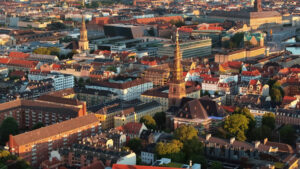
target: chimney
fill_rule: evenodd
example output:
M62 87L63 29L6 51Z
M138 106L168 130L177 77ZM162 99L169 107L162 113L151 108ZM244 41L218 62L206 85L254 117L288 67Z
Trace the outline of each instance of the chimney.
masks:
M230 138L230 144L233 144L234 140L235 142L235 137L231 137L233 138Z
M264 144L266 144L268 142L268 138L265 138L264 140Z
M206 137L206 141L207 141L211 138L211 134L207 134Z
M190 160L189 163L190 169L192 166L192 160Z
M13 136L11 133L9 136L9 140L8 144L10 152L12 152L14 144L13 146Z
M260 141L256 141L255 144L255 148L258 148L259 144L260 146Z

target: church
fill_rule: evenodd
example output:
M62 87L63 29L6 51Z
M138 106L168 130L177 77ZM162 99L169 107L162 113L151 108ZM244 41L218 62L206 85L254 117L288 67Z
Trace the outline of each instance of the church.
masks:
M252 30L261 29L269 29L273 27L281 26L282 24L282 16L279 12L275 11L263 11L262 7L261 0L255 0L254 7L255 8L249 9L242 9L238 11L213 11L211 12L206 15L210 18L215 18L234 21L239 22L241 22L248 25Z
M192 125L200 131L209 131L220 124L227 115L224 109L215 101L208 97L200 97L200 89L194 86L187 86L184 79L183 74L183 67L181 61L182 57L180 52L179 39L179 35L177 30L176 37L176 41L174 55L174 61L170 65L171 71L171 75L169 83L165 86L149 90L145 92L141 95L141 100L145 102L156 101L160 103L163 107L163 111L166 111L167 117L167 125L171 128L175 129L181 125Z

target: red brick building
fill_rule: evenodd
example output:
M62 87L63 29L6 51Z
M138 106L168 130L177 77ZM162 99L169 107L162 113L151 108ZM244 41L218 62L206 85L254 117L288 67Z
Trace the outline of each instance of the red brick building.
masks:
M30 128L38 122L41 122L46 125L50 125L59 122L63 121L80 116L86 115L86 106L85 102L81 102L77 100L73 99L68 99L50 96L44 96L36 100L22 100L18 99L13 101L0 104L0 122L4 120L7 117L11 117L15 118L18 123L20 128Z
M32 166L36 167L40 165L45 160L49 159L49 155L52 150L56 150L64 146L69 146L77 142L83 138L91 136L99 133L101 129L101 125L97 118L94 114L90 114L72 119L45 127L28 132L14 136L10 135L8 146L10 152L24 159L29 162Z

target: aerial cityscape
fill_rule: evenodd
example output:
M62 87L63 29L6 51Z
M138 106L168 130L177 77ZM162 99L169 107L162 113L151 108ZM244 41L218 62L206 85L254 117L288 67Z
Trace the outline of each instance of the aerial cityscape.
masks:
M300 0L0 0L0 169L209 169L300 169Z

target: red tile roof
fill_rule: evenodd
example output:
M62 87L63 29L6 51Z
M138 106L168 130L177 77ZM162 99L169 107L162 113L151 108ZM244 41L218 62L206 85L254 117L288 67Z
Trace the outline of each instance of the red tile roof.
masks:
M32 61L24 60L10 59L8 63L8 65L18 66L22 67L31 68L35 68L38 63L38 61Z
M31 55L29 53L17 52L10 52L9 55L9 57L19 59L25 59Z
M226 110L228 112L233 113L235 109L235 107L231 106L222 106L224 110Z
M133 20L135 22L141 24L155 23L163 21L165 22L169 22L173 20L175 21L182 20L183 20L182 16L168 16L164 17L160 17L146 18L140 18Z
M55 70L60 70L61 66L62 65L56 64L52 64L52 69Z
M252 85L256 85L258 81L259 80L253 79L251 80L250 80L249 84Z
M144 65L154 66L158 64L157 63L156 60L151 61L143 60L140 62Z
M65 121L51 125L44 127L28 132L17 135L16 135L12 137L15 143L20 146L35 142L44 139L46 139L53 136L77 129L94 123L98 123L99 122L95 114L88 114L88 115L75 118Z
M0 58L0 64L8 64L9 60L8 58Z
M214 82L218 82L219 80L219 78L207 77L205 79L204 77L204 82L213 81Z
M119 129L125 132L125 133L134 134L136 135L140 133L139 132L143 125L142 123L130 122L128 123L123 126L119 128L117 129Z
M284 96L282 103L283 104L288 104L296 100L298 98L289 96Z
M242 74L244 76L257 76L261 74L258 70L253 70L255 71L243 71Z
M133 165L129 165L117 164L113 164L112 169L178 169L176 168L169 167L165 167L149 166Z

